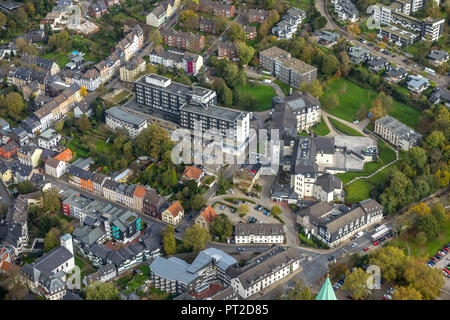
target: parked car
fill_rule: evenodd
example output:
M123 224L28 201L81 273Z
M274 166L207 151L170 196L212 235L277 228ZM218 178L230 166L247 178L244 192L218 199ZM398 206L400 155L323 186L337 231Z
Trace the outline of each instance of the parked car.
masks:
M370 47L373 47L374 45L374 44L370 42L366 44Z
M357 243L352 243L351 247L354 248L357 246Z
M240 251L245 251L245 248L241 247L238 247L237 250Z
M253 208L256 210L259 210L259 205L257 205Z
M223 203L220 208L222 210L224 210L226 207Z
M372 244L375 246L379 245L381 243L378 241L376 241Z
M333 255L332 255L328 257L328 261L333 261L335 259Z
M362 250L365 252L369 250L369 249L370 248L366 247Z
M264 211L264 215L268 215L266 216L270 215L270 211L266 210Z

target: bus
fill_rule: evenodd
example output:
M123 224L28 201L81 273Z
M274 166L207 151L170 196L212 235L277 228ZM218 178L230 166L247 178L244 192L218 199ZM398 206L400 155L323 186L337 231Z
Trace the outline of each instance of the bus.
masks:
M389 233L390 229L386 227L384 227L384 228L378 231L374 234L371 237L372 242L374 242L378 241L382 238Z
M430 68L424 68L424 71L428 73L429 74L430 74L434 76L436 73L436 71Z
M375 232L377 232L387 227L385 226L387 225L381 224L383 225L379 225L375 230Z

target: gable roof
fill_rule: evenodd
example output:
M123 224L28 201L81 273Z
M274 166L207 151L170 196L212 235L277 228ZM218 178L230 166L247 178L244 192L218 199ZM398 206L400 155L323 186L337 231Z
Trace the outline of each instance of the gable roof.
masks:
M167 209L174 218L178 216L180 213L184 212L184 209L181 204L180 201L177 200L168 207L168 209Z
M213 221L214 221L216 214L213 208L210 205L204 209L201 213L201 215L207 224L209 224Z
M204 172L200 169L195 167L190 166L186 166L186 167L184 171L184 175L189 179L195 179L195 180L199 179L201 175Z

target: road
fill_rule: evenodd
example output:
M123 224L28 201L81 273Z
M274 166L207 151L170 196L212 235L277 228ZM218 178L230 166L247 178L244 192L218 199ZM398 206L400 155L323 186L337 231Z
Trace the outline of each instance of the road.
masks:
M407 64L401 61L408 58L398 54L395 58L375 50L375 46L370 47L366 44L356 42L351 34L345 30L339 27L333 20L329 14L327 10L327 0L316 0L315 2L317 10L327 19L327 28L334 29L338 31L342 36L344 38L349 41L353 44L362 47L366 49L373 55L382 57L386 59L390 62L395 64L409 71L419 73L423 71L423 67L419 66L415 67L412 65ZM427 75L427 79L428 78L440 86L447 86L450 81L450 77L441 75Z

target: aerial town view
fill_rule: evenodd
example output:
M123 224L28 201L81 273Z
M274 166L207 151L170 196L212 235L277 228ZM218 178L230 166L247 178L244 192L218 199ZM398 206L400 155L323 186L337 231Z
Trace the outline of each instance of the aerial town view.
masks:
M212 316L233 310L196 309L196 304L209 299L255 304L254 312L267 313L265 301L301 300L450 300L450 0L0 0L0 296L0 300L150 300L189 306L177 313Z

